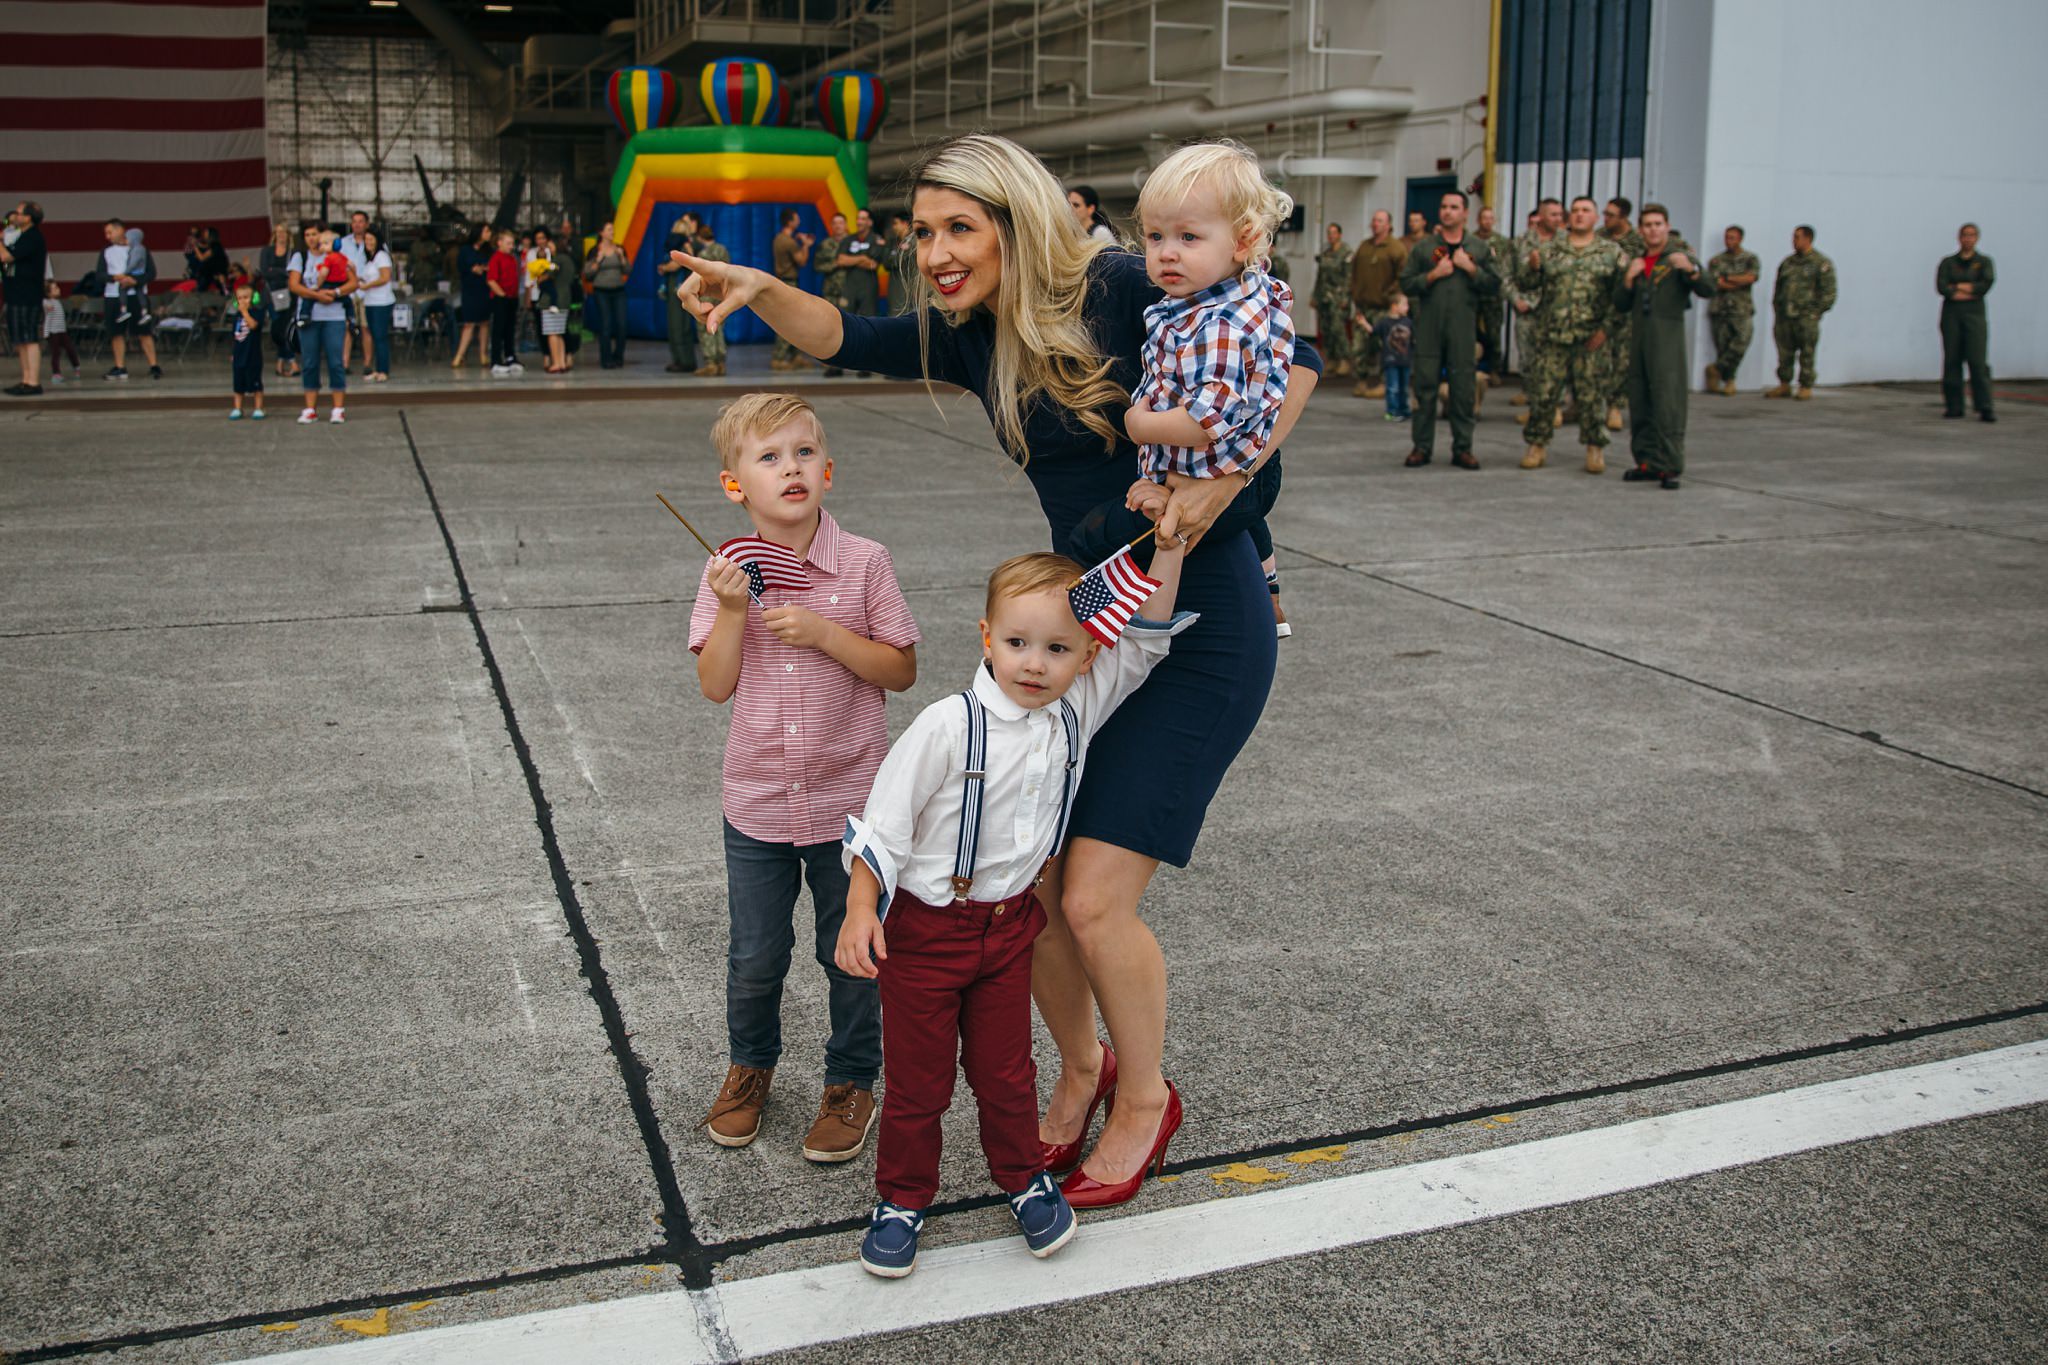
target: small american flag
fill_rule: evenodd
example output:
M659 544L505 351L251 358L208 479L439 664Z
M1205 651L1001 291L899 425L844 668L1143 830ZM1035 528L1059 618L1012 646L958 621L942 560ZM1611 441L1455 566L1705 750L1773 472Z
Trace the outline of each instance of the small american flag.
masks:
M1114 647L1120 635L1136 611L1162 585L1137 568L1130 547L1126 546L1101 564L1088 571L1069 591L1070 604L1078 620L1087 631L1105 646Z
M742 567L750 581L750 591L757 600L770 589L806 591L811 585L802 561L792 550L758 536L743 536L731 539L718 547L718 555Z

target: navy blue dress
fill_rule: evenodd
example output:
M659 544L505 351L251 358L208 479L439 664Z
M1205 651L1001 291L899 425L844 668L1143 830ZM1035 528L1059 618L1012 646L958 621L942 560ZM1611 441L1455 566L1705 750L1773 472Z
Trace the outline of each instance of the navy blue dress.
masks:
M1207 807L1229 766L1250 735L1269 692L1278 653L1270 599L1248 527L1261 516L1257 489L1238 497L1186 559L1177 606L1201 614L1200 622L1177 637L1167 658L1094 737L1069 831L1181 867L1188 865ZM1105 504L1119 504L1139 471L1136 446L1121 434L1113 447L1042 395L1025 406L1024 427L1029 459L1023 465L1049 523L1054 549L1092 563L1147 524L1115 539L1122 526L1086 528L1083 520ZM1099 350L1113 361L1109 377L1128 393L1141 379L1145 309L1163 295L1147 278L1142 256L1106 251L1095 258L1084 310ZM975 393L987 408L995 329L993 316L981 310L954 327L934 308L927 316L929 374ZM843 315L844 343L828 366L920 378L919 317L911 314L886 319ZM1308 342L1297 342L1295 362L1320 372L1320 360ZM1264 479L1278 479L1277 451L1261 465ZM1121 432L1123 405L1110 415Z

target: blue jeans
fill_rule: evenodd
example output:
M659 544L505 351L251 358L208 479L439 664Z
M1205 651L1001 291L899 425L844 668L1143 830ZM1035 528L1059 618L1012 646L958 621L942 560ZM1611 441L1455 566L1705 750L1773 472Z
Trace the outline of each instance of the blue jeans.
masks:
M825 1082L872 1089L882 1063L879 997L876 981L846 975L835 963L836 943L844 917L849 878L842 865L839 842L802 845L759 841L724 823L730 928L727 987L727 1015L731 1062L755 1068L774 1068L782 1051L780 1009L783 984L791 965L794 943L793 913L802 881L809 882L814 913L815 954L827 977L831 1033L825 1048Z
M390 366L393 305L366 305L364 310L371 343L373 358L372 368L375 373L389 374Z
M1411 417L1410 396L1412 365L1386 364L1383 369L1386 411L1389 415L1404 419Z
M324 355L327 369L327 388L336 393L345 392L347 385L346 369L342 355L346 324L339 320L319 321L307 320L300 323L299 337L302 366L302 385L307 394L317 393L321 388L321 362Z
M623 363L627 339L626 289L620 288L594 288L586 298L595 304L595 309L586 308L594 324L593 329L599 339L601 363L615 366Z

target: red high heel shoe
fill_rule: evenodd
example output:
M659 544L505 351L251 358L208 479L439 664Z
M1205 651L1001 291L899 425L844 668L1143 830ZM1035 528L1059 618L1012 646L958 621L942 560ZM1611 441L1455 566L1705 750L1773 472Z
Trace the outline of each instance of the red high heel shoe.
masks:
M1163 1172L1167 1147L1183 1120L1183 1108L1176 1089L1168 1082L1169 1095L1152 1152L1137 1172L1126 1180L1112 1184L1099 1181L1077 1169L1060 1187L1070 1206L1076 1209L1105 1208L1125 1203L1135 1197L1147 1176Z
M1103 1059L1095 1094L1089 1105L1080 1133L1073 1142L1062 1144L1040 1143L1043 1169L1058 1179L1070 1173L1081 1163L1082 1151L1098 1108L1106 1104L1105 1118L1113 1112L1117 1082L1117 1062L1115 1054L1106 1042L1101 1045Z

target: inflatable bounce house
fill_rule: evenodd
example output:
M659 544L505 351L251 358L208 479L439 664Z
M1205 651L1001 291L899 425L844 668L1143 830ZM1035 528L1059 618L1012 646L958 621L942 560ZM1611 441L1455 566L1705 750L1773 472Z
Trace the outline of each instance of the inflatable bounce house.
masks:
M659 68L628 68L612 74L609 90L611 112L628 138L611 184L615 232L631 263L628 285L629 333L640 338L666 337L666 306L656 265L666 260L666 239L675 220L687 209L698 212L738 264L772 270L772 242L785 210L800 214L799 230L823 240L831 214L844 213L850 224L858 207L868 206L867 151L887 107L882 84L869 72L827 74L815 95L821 130L793 127L790 90L767 62L734 56L706 64L698 88L710 125L668 128L682 102L675 75ZM725 324L732 342L769 341L773 334L755 316L743 309ZM803 285L815 292L820 286L815 272L805 267Z

